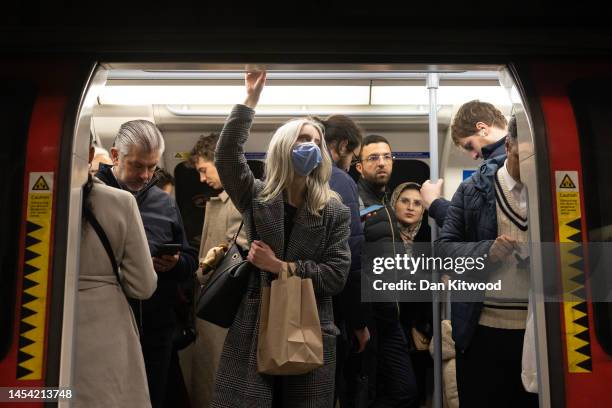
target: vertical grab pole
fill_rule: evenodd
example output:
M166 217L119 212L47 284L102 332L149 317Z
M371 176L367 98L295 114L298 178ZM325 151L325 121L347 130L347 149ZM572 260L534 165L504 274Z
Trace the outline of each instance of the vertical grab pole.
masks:
M437 92L439 85L439 73L428 73L427 76L426 86L429 91L429 140L430 162L430 180L435 183L439 176L438 124L437 111ZM432 301L433 309L433 330L434 352L434 393L433 408L442 408L442 361L441 322L440 295L437 291L433 291ZM432 242L436 240L438 235L437 224L430 216L429 223L431 228ZM432 278L433 282L439 282L439 276L438 271L434 269L432 272Z

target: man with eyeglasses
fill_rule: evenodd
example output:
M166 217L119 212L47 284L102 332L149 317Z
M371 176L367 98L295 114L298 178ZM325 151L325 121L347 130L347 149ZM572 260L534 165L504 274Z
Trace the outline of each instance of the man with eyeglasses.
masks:
M399 320L399 304L395 302L377 302L372 304L373 315L371 332L373 345L368 370L371 394L376 396L370 407L408 407L417 406L418 394L415 376L409 352L410 346ZM389 142L384 137L377 135L368 135L363 141L358 163L355 167L361 176L358 185L359 193L363 209L376 204L384 206L365 220L364 229L365 245L382 246L395 250L396 246L402 242L395 214L390 203L390 196L387 186L393 170L393 156Z
M100 164L100 168L96 176L107 185L131 192L135 197L144 226L154 267L158 275L157 289L148 300L130 302L139 326L141 342L147 375L149 392L153 408L164 406L168 376L173 347L173 338L177 325L177 320L174 308L177 302L178 283L193 279L198 264L196 251L190 247L186 238L181 217L175 200L155 185L157 180L155 172L164 149L164 141L160 131L152 122L144 120L133 120L121 125L110 152L113 165ZM170 255L162 250L165 244L180 244L180 251Z
M467 154L474 160L487 159L500 156L505 154L505 143L508 132L508 123L502 112L492 104L477 100L473 100L462 105L458 110L451 125L451 137L455 145ZM430 216L435 219L438 225L442 227L450 202L441 197L442 192L443 180L439 179L436 183L432 183L428 180L423 183L421 190L423 204L428 211Z

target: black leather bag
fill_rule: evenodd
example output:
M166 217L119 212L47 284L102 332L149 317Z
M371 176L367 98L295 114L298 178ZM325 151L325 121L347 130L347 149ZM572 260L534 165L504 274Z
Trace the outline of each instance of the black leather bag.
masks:
M235 243L243 224L242 222L239 228L233 239L233 241L223 258L212 272L212 275L206 284L201 288L196 308L196 313L199 318L225 328L229 328L233 322L240 304L245 292L251 272L255 267L246 260L238 245Z
M195 308L194 304L196 291L200 285L196 285L196 278L188 281L179 283L177 290L177 298L174 306L177 322L173 336L173 346L174 350L179 351L184 349L196 340L197 334L195 326Z

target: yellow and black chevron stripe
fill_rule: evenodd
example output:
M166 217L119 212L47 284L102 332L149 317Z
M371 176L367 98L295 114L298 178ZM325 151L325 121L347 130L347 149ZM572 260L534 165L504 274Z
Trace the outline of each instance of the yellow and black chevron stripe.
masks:
M560 254L564 300L563 305L564 309L568 366L568 372L573 373L585 373L592 372L592 362L590 340L588 308L585 286L585 276L582 239L581 217L565 222L559 227L560 247Z
M42 379L46 306L49 251L49 223L43 221L39 223L27 221L26 230L21 301L19 332L19 348L17 362L17 380L35 380Z

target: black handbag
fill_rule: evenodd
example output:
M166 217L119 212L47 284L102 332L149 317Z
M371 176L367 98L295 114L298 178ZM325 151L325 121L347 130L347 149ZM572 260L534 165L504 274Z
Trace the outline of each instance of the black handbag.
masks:
M195 310L194 306L195 294L195 289L200 287L195 282L195 278L188 281L179 283L177 290L177 297L174 309L177 320L173 336L173 346L174 350L179 351L184 349L196 340L197 334L195 326Z
M244 255L236 242L239 233L243 225L242 221L234 237L230 246L223 258L216 267L207 283L201 287L196 309L196 314L199 318L228 329L233 322L247 286L250 274L255 267L246 260Z

